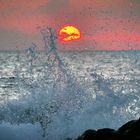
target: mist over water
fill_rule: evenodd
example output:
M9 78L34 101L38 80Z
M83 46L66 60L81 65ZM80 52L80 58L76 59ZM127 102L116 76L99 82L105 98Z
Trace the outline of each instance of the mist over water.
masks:
M117 128L122 124L129 120L138 118L140 114L140 90L139 86L140 82L140 51L103 52L71 52L59 53L55 47L55 40L57 37L55 31L51 28L47 28L40 31L42 35L45 43L44 48L44 52L37 52L37 46L34 44L24 52L0 52L0 119L1 123L0 128L0 136L5 140L9 139L8 136L12 135L11 140L23 139L28 140L28 139L47 140L63 140L69 137L74 138L85 130L91 128L93 129L106 127ZM23 136L23 130L27 136ZM24 131L27 129L31 131Z

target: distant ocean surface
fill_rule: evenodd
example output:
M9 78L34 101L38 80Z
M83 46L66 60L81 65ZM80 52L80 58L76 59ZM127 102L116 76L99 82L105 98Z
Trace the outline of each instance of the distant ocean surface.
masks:
M0 52L0 123L0 139L4 140L32 140L30 139L39 140L61 140L70 137L74 138L86 129L93 128L93 129L106 127L117 128L124 123L132 119L139 118L140 114L140 51L94 51L92 52L58 52L59 57L54 56L54 54L49 55L42 52L27 53L25 52ZM23 132L28 135L23 136ZM18 136L16 132L18 129ZM12 138L13 139L9 139L8 136Z

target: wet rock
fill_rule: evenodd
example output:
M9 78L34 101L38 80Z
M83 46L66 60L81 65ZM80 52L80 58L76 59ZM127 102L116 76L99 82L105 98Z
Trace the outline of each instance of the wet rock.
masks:
M118 132L121 134L130 138L139 138L140 140L140 119L136 120L132 120L128 122L118 129Z
M113 139L113 140L117 138L117 139L121 137L119 133L113 129L105 128L103 129L101 129L97 130L97 134L96 139L99 140L107 140L110 139L108 140L112 139Z
M105 128L96 130L92 130L90 129L85 131L82 135L75 139L76 140L121 140L125 139L126 140L126 139L135 140L140 140L140 119L136 120L133 120L128 122L122 126L117 130L112 129L108 128Z
M96 139L96 134L97 134L96 130L89 130L91 129L87 130L80 136L75 140L91 140Z

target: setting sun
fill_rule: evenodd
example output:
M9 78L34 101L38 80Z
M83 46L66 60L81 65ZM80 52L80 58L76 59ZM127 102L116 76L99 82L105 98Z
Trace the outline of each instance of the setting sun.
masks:
M60 29L58 35L59 33L59 39L62 41L70 41L80 39L81 35L80 30L77 28L73 26L65 26Z

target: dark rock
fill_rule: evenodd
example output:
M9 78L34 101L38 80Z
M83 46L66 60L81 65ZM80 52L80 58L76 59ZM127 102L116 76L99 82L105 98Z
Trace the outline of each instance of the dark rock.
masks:
M118 131L119 133L124 135L130 138L130 137L133 138L140 138L140 119L136 120L133 120L128 122L118 129Z
M116 138L117 139L121 137L119 133L113 129L105 128L103 129L101 129L97 130L97 132L96 139L99 140L109 140L107 139L111 140L109 139L115 139Z
M76 139L74 140L124 140L122 139L127 140L125 139L134 140L140 140L140 119L136 120L133 120L128 122L122 126L117 130L112 129L108 128L98 129L97 131L95 130L90 130L92 129L87 130L80 136Z
M87 130L80 136L75 140L91 140L96 139L96 131L94 130L88 129L90 130Z

